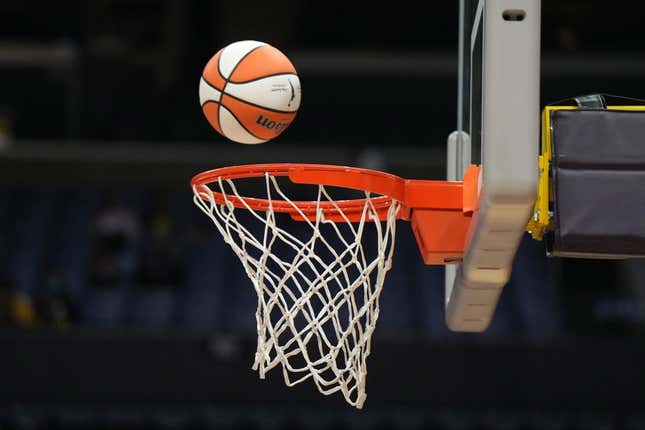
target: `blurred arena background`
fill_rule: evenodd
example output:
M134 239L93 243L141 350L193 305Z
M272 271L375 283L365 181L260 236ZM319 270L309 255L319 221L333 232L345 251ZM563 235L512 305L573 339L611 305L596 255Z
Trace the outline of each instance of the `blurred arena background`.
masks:
M353 411L339 396L321 397L311 383L286 389L277 370L262 382L250 368L255 344L255 295L237 259L191 202L190 177L201 170L228 165L264 162L318 162L373 167L410 177L443 179L445 172L445 140L456 124L458 1L377 3L276 1L122 0L48 2L6 0L0 3L0 374L0 429L464 429L645 429L645 267L642 261L547 260L540 242L524 241L491 328L483 334L449 333L443 321L443 268L424 267L410 231L400 228L393 268L386 280L369 368L368 400L364 411ZM543 0L542 104L585 93L600 92L644 98L645 55L638 1L608 8L605 1ZM257 147L227 142L210 128L200 110L196 92L201 70L210 56L228 43L243 39L263 40L279 48L294 62L303 86L303 101L297 119L279 139Z

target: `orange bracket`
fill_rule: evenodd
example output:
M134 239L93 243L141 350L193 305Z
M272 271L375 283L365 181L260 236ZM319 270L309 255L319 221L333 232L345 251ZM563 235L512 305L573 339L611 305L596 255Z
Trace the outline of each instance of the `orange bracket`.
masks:
M463 257L464 248L466 237L472 218L478 204L478 186L480 167L472 165L466 171L463 182L453 182L449 184L459 185L452 193L450 197L446 196L441 204L426 208L415 207L411 210L410 223L425 264L430 265L439 265L460 263ZM436 181L412 181L414 185L415 193L423 193L424 186L429 191L435 192ZM456 204L455 198L459 200L459 204Z

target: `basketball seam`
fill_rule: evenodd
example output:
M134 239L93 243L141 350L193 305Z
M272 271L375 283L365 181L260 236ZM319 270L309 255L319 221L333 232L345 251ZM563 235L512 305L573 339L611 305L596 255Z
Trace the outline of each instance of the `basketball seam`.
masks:
M225 82L221 91L223 96L225 94L225 90L230 80L230 78L234 73L237 68L242 62L243 60L256 50L267 45L260 45L250 50L239 59L232 68L228 78L225 78ZM222 57L224 53L223 50L218 59L217 66L218 72L223 79L225 77L221 72L220 66ZM217 113L218 119L221 123L220 117L221 103L218 107ZM237 118L235 119L239 122Z
M219 113L220 107L224 107L229 114L234 118L243 129L253 137L259 140L263 141L267 141L268 139L262 137L255 134L248 129L243 123L235 114L234 112L229 109L220 102L210 99L204 102L201 106L202 110L206 104L211 103L216 104L218 108L218 126L220 130L223 130L221 123L221 118L219 117Z
M227 93L226 94L222 94L228 96L238 101L243 102L254 107L260 108L271 112L282 114L294 114L298 111L297 110L291 111L285 111L267 107L260 105L254 103Z
M221 93L223 93L223 90L219 88L215 85L208 81L208 80L205 75L202 75L202 78L205 83L212 88L220 92Z
M218 105L217 106L218 112L217 119L218 123L218 127L215 129L220 133L222 133L222 129L219 117L219 108L220 102L210 99L201 104L202 111L206 105L210 103ZM219 130L216 129L219 128Z
M210 99L209 99L205 101L201 105L202 108L207 104L209 103L220 104L220 102Z
M219 100L217 100L210 98L206 99L201 105L202 111L204 107L208 102L212 102L215 103L219 105L220 102L223 95L223 92L218 88L214 85L209 82L204 75L202 75L201 80L202 81L209 87L215 91L219 92ZM216 115L217 117L218 122L219 120L219 107L218 107ZM200 91L200 99L201 97L201 89Z
M220 127L223 131L223 127L221 125L221 120L219 116L219 112L222 107L226 109L231 115L245 131L255 138L261 140L261 141L265 141L270 140L259 136L258 136L249 130L243 123L235 114L234 112L233 112L221 103L219 103L218 106L218 120L220 124Z
M229 93L225 93L224 91L219 89L213 85L205 79L203 80L207 85L216 90L221 92L220 100L225 95L230 97L236 100L252 106L276 113L285 114L295 114L297 111L297 109L293 111L285 111L271 108L260 105L241 98L233 95Z
M298 77L297 73L293 72L279 72L277 73L276 73L265 75L255 78L247 80L241 81L237 81L231 80L230 82L234 84L245 84L253 82L267 78L288 75Z

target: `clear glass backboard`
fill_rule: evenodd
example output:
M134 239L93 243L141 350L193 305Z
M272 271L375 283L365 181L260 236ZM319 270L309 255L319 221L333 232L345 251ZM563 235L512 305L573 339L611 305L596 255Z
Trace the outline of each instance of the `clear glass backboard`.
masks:
M455 268L446 268L446 320L449 327L456 331L484 331L490 324L501 292L510 277L513 260L528 221L533 211L538 178L537 160L539 144L540 16L541 0L459 0L459 59L457 104L458 112L456 131L449 138L448 179L462 179L454 172L464 172L464 164L477 164L482 166L479 184L479 203L467 236L462 264Z

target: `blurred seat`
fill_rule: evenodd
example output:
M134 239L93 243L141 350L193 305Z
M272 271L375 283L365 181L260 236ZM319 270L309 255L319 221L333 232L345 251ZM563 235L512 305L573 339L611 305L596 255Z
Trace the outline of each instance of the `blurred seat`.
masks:
M58 230L58 235L51 238L49 246L51 260L50 267L59 267L66 273L70 290L76 295L80 295L86 285L88 273L87 272L91 242L91 230L90 225L99 202L99 197L96 191L78 190L70 190L67 206L64 210L64 215Z
M13 218L7 227L14 229L14 241L12 249L11 264L12 277L18 291L29 294L35 290L44 257L45 244L46 238L52 226L49 222L51 217L54 198L54 193L50 191L30 190L22 190L16 194L11 210Z
M47 232L42 238L44 245L44 255L41 265L45 271L47 268L59 266L65 261L65 255L60 252L62 243L68 233L75 233L64 231L67 221L68 213L71 209L71 200L73 196L72 192L68 190L56 190L53 198L51 210L48 219L48 225ZM47 275L43 273L43 279ZM75 226L77 230L80 226Z
M505 294L511 296L512 306L516 311L517 323L522 335L537 338L553 337L561 334L564 327L564 318L557 277L557 268L558 260L546 257L544 243L532 240L527 233L521 242L516 255L513 267L513 271Z
M419 320L419 332L422 336L439 339L449 336L455 337L455 333L448 330L445 320L445 268L442 266L425 266L421 256L417 248L417 255L413 256L416 261L416 268L412 269L416 276L415 291L418 300L414 303L414 308Z
M145 414L141 411L136 412L128 410L121 410L114 408L110 408L104 416L100 418L98 423L102 429L109 430L154 430L155 427L146 420Z
M3 228L0 228L0 279L4 282L11 280L13 275L11 268L11 261L12 251L15 247L14 231L13 227L12 216L13 194L12 190L0 190L0 224Z
M494 315L489 326L485 331L481 333L482 338L508 338L522 334L522 327L514 299L515 295L513 290L521 286L509 283L504 288L501 293Z
M255 336L257 332L257 325L255 315L258 303L257 295L252 282L246 275L239 260L230 262L230 273L232 280L225 286L231 290L225 292L223 296L227 304L223 310L223 315L226 320L225 326L227 331L238 335L249 336Z
M82 297L80 313L83 322L87 325L104 328L113 328L122 327L126 320L126 305L129 298L129 288L125 285L118 285L113 287L88 287L85 291Z
M177 320L180 327L193 331L202 332L222 329L224 322L222 316L222 294L230 288L230 268L223 254L228 250L226 245L210 238L201 237L194 237L194 242L187 249L185 257L186 270L185 287L177 294Z
M416 336L438 338L451 335L450 331L446 328L444 306L445 297L444 292L444 266L425 266L412 231L408 228L401 228L397 230L396 247L391 270L387 275L381 302L382 311L379 318L379 326L391 334L397 336Z
M175 288L160 286L158 287L141 287L133 288L128 298L126 314L127 323L134 328L163 328L171 326L174 321L174 316L176 299L175 294Z
M100 429L100 419L96 414L82 408L64 408L57 415L51 416L47 425L47 430L73 430Z
M426 317L421 314L429 312L431 308L424 306L432 302L419 294L422 289L430 289L432 285L421 285L425 280L420 277L422 269L430 269L424 266L413 236L409 229L404 228L397 231L396 241L391 270L387 273L380 299L380 306L381 310L375 334L379 336L403 338L418 334ZM375 242L369 245L375 247Z

